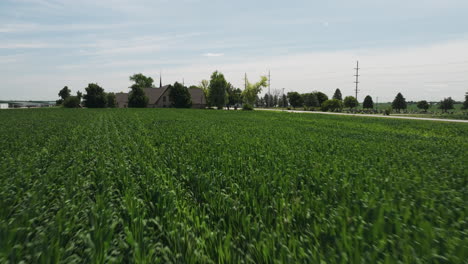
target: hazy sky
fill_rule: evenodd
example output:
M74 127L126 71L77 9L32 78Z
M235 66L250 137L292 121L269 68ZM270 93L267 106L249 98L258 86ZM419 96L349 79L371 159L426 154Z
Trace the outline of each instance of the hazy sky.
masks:
M17 99L55 100L60 89L67 84L74 92L84 89L89 82L96 82L107 91L128 91L130 74L141 72L158 80L161 70L164 84L185 80L186 85L197 84L203 79L208 79L214 70L220 70L233 85L243 87L244 72L252 82L271 70L271 89L305 92L320 90L331 96L335 88L340 88L344 96L354 94L354 69L357 59L360 63L360 102L367 93L384 101L392 100L399 91L409 100L439 100L449 96L461 101L468 87L468 0L372 0L284 1L158 0L0 0L0 100Z

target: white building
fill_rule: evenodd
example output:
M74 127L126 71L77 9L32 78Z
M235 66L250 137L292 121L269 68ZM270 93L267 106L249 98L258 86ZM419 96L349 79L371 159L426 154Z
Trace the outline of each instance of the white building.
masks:
M8 109L9 108L9 104L7 103L0 103L0 109Z

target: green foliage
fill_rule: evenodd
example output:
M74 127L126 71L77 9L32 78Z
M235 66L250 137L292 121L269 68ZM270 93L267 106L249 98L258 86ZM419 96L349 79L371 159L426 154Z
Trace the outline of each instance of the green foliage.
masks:
M130 76L129 79L134 82L136 83L134 84L141 88L154 88L153 82L155 81L150 77L148 77L140 73Z
M147 107L149 99L145 94L143 88L136 84L135 84L131 86L131 90L129 94L128 101L128 107L131 108L143 108Z
M174 85L169 88L169 97L172 102L172 106L176 108L189 108L192 106L192 102L191 97L188 88L177 82Z
M84 101L84 105L89 108L105 108L107 105L107 100L106 95L103 88L98 85L94 83L90 83L85 89L86 93L83 97Z
M328 100L322 103L321 108L322 111L333 111L331 112L337 111L341 111L343 107L343 102L339 100L335 99L330 99L332 100ZM345 97L345 101L346 103L346 99Z
M304 101L304 105L307 107L319 107L320 105L318 98L316 93L306 93L301 95Z
M348 96L346 97L345 98L343 103L344 105L344 107L350 108L354 108L358 106L359 104L356 98L352 96Z
M117 105L115 93L107 93L106 96L107 103L107 107L111 108L115 108Z
M280 107L288 107L288 101L287 96L283 94L281 97L280 101L279 99L280 105Z
M205 97L207 100L207 106L210 107L211 107L211 105L209 101L209 81L207 80L202 80L199 85L198 88L202 89L205 95Z
M209 100L211 106L215 106L219 109L221 109L227 102L227 87L228 83L225 79L223 74L217 71L216 71L212 73L211 79L209 84L208 95L208 102Z
M343 100L341 91L339 91L341 90L337 88L332 98L332 99L336 99L341 101Z
M373 109L374 107L374 105L372 97L369 95L367 95L364 100L363 103L363 108L366 109Z
M268 94L267 92L266 95L265 93L263 100L264 98L264 103L265 105L263 106L267 107L271 107L271 103L270 105L271 100L269 95Z
M302 96L297 92L288 92L287 95L287 97L291 106L294 108L303 106L304 105L304 101Z
M66 86L60 90L58 94L59 97L63 100L64 100L70 96L71 92L71 90Z
M446 111L454 109L454 100L450 97L446 98L439 103L439 109L443 110L444 112L448 112Z
M330 263L463 263L468 257L466 247L466 182L468 167L468 129L466 124L323 115L277 113L262 111L188 111L183 109L91 109L83 112L72 108L0 111L0 210L0 263Z
M246 78L246 84L247 82L246 88L242 93L242 97L244 102L250 105L254 105L257 97L258 95L262 90L262 88L267 87L267 84L268 80L266 76L261 76L261 78L259 82L251 84Z
M244 103L242 107L242 111L243 110L249 111L254 110L253 106L247 103Z
M428 102L425 100L421 100L423 101L419 101L417 104L417 108L421 109L425 111L427 111L428 110L430 106Z
M227 88L228 98L228 103L226 103L230 106L239 105L242 103L242 93L241 89L237 88L236 88L229 83L228 84Z
M403 109L405 109L407 108L407 104L405 99L401 93L398 93L393 102L392 103L392 109L394 109L398 111L398 112Z
M464 100L463 105L461 109L464 110L468 110L468 91L465 95L465 102Z
M80 102L81 104L80 98L77 96L68 96L63 102L63 107L68 108L76 108L80 107Z
M323 103L324 102L328 100L328 96L325 94L321 92L317 91L313 92L313 94L315 94L319 102L319 106L321 106Z

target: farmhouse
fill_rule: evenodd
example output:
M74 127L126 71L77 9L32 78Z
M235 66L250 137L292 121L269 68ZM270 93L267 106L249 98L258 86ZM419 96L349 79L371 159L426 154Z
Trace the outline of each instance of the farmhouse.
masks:
M170 85L166 85L159 88L143 88L144 92L149 99L147 108L158 108L171 107L172 103L169 97L169 90ZM192 104L192 108L206 108L206 99L204 93L201 89L197 88L188 88L189 92L191 96ZM116 93L117 107L122 108L128 107L128 99L129 93Z

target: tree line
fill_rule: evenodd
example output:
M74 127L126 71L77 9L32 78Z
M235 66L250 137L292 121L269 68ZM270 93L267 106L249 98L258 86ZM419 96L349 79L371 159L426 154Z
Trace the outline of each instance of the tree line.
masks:
M294 108L301 107L312 109L319 109L323 111L341 111L345 108L353 109L359 106L359 103L355 97L351 96L347 96L343 98L340 89L336 89L331 99L329 99L327 95L321 92L317 91L310 93L305 93L301 94L297 92L288 92L286 97L290 106ZM401 93L398 92L391 104L391 109L397 112L407 109L408 102ZM438 108L446 112L453 109L456 102L450 97L442 99L438 104ZM374 109L374 104L373 99L369 94L364 98L363 105L363 109L369 110ZM430 107L430 103L425 100L417 102L417 108L427 112ZM461 109L468 110L468 92L465 95L465 100ZM268 95L265 95L264 101L268 99ZM263 102L259 99L260 104ZM279 105L277 106L281 107L283 106Z
M83 106L89 108L113 108L117 106L115 93L106 93L102 87L95 83L91 83L85 88L85 92L84 96L79 90L74 97L71 94L71 90L66 86L60 90L58 94L60 99L56 101L56 104L68 108L77 108ZM154 80L140 73L130 76L130 80L134 83L130 86L130 90L128 98L128 107L137 108L147 107L149 99L144 92L143 88L156 88L153 84ZM177 82L169 86L169 97L173 107L182 108L188 108L192 106L191 97L188 88Z
M352 110L359 106L357 99L352 96L343 97L340 89L336 89L333 95L330 99L325 93L318 91L307 93L289 92L285 95L276 94L266 94L262 97L258 97L263 88L267 87L267 76L261 76L258 82L252 83L246 78L246 83L244 91L227 82L222 72L214 71L209 80L202 80L198 86L187 87L177 82L169 86L169 97L173 107L180 108L189 108L192 104L191 97L188 89L193 88L203 89L208 107L215 107L219 109L243 106L243 110L250 110L256 107L291 107L295 108L302 107L310 109L326 111L342 111L344 107ZM66 85L58 94L60 98L56 104L71 108L84 106L90 108L116 107L116 98L114 93L106 93L102 87L95 83L90 83L85 89L84 96L79 90L74 97ZM155 88L153 79L139 73L129 77L132 82L128 98L128 107L148 107L148 98L144 92L143 88ZM397 112L407 109L407 101L400 92L391 103L391 109ZM449 97L439 101L438 108L445 112L454 109L455 100ZM374 102L371 96L367 94L362 104L363 109L370 110L374 109ZM431 104L425 100L417 102L417 108L427 112ZM468 110L468 93L466 93L462 109Z

